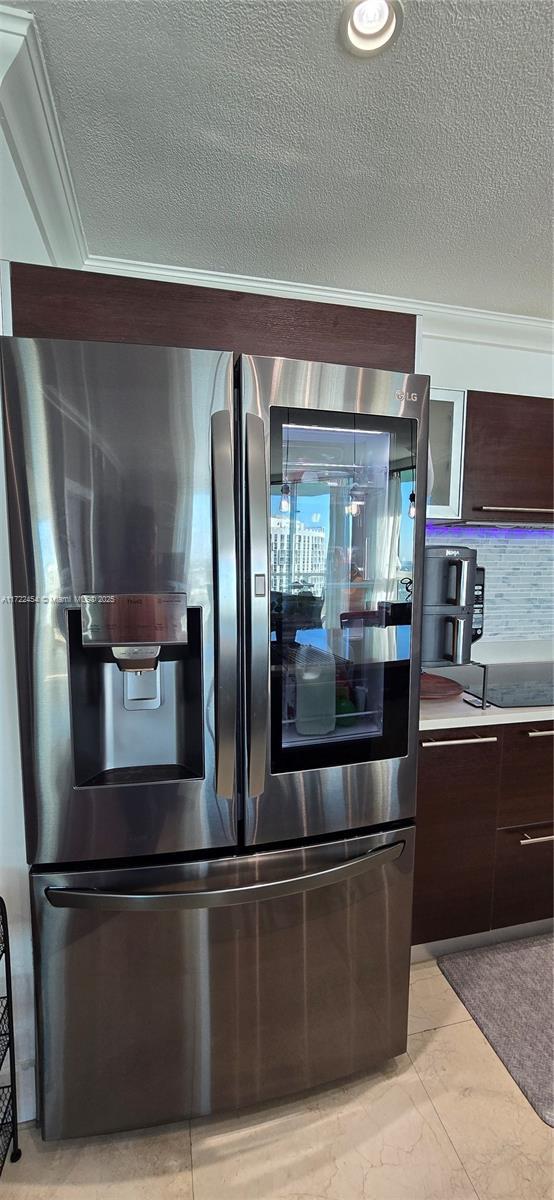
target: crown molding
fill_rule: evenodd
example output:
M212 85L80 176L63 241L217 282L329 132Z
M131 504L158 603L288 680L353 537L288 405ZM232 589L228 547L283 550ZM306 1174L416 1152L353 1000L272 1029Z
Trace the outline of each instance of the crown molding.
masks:
M0 4L0 85L23 44L29 27L33 20L33 15L22 10L17 10Z
M548 320L400 297L313 284L204 270L93 254L89 254L83 264L85 269L104 273L241 292L254 293L355 307L414 313L420 318L420 336L480 343L552 353L554 325Z
M0 4L0 122L19 176L51 261L53 265L82 268L87 252L87 247L46 68L33 15Z

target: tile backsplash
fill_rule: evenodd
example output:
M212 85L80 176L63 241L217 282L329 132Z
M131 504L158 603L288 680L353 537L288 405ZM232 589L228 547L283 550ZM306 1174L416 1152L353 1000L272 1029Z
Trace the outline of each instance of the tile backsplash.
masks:
M533 640L554 637L554 531L549 529L509 528L477 526L453 527L432 522L427 524L426 544L462 545L477 549L477 563L485 569L484 638L503 640Z

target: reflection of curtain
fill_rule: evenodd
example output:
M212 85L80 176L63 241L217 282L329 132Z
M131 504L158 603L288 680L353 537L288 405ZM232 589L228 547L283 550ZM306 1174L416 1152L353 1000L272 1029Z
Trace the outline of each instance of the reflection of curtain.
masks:
M376 610L379 602L391 601L397 599L397 577L400 564L399 549L402 514L402 502L400 478L398 474L389 476L386 496L381 493L375 494L374 503L368 513L368 521L366 531L368 550L368 575L372 581L372 586L368 594L369 609ZM372 630L370 639L371 645L370 657L375 660L385 661L396 658L396 629L392 627Z
M377 522L376 541L377 557L374 601L372 608L380 601L391 601L396 599L397 591L397 575L400 564L399 553L399 542L402 511L400 476L395 473L389 480L387 504L385 510L380 516Z
M340 629L340 613L346 611L349 607L350 571L350 557L347 542L347 525L348 519L345 510L349 502L350 485L330 487L329 520L329 534L326 559L324 603L322 610L322 624L327 630Z

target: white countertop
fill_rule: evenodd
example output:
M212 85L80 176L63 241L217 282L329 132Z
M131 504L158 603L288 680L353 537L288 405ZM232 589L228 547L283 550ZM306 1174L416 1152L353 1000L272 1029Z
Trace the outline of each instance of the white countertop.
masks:
M554 706L541 708L537 707L501 708L492 705L484 710L469 705L461 696L446 700L426 700L421 702L419 730L443 729L457 727L476 727L496 724L531 723L554 720Z

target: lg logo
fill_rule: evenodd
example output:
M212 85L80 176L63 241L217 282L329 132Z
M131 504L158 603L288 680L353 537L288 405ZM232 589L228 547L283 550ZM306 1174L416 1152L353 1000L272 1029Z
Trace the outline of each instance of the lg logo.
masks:
M407 401L414 402L418 402L418 396L416 392L409 393L401 390L396 392L395 396L397 401L402 402Z

